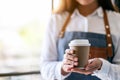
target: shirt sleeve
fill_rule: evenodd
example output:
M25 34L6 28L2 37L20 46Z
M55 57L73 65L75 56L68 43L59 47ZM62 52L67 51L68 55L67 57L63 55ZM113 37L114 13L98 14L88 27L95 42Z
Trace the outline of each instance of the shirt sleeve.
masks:
M68 76L69 75L63 76L61 74L61 69L62 61L56 61L58 60L57 57L58 57L57 52L57 48L56 44L57 38L56 34L57 35L56 33L58 32L55 32L59 30L55 28L57 28L56 25L56 21L57 21L59 20L55 20L55 16L52 16L49 21L46 28L45 37L44 36L42 51L40 59L40 67L41 77L42 75L43 79L48 80L62 80Z
M112 64L107 61L103 59L101 59L103 63L101 70L95 71L94 74L91 75L99 77L101 80L119 80L120 78L120 65L118 64L119 65L115 64Z
M111 63L104 59L100 58L101 61L103 62L101 70L95 71L93 75L95 75L102 79L103 80L120 80L120 38L117 43L116 42L117 47L115 55L113 59L113 62Z

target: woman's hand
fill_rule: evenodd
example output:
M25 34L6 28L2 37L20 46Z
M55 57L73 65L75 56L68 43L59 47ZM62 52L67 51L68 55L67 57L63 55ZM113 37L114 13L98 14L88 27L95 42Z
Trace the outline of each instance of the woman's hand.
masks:
M78 65L78 58L75 56L74 51L75 50L66 49L64 56L62 68L62 75L65 75L73 71L70 70L73 68L75 68L73 67Z
M101 60L97 58L91 59L89 60L87 65L86 65L84 69L75 68L76 65L77 67L78 63L78 58L75 56L74 51L75 50L67 49L65 52L63 61L62 70L61 68L62 72L62 75L66 75L71 72L74 72L87 75L90 74L92 74L94 71L99 70L100 70L102 65L102 61Z
M89 75L87 74L92 74L94 71L99 70L100 70L102 65L102 61L100 59L96 58L92 59L90 59L88 63L85 68L86 69L73 68L71 70L72 72L76 72L82 74Z

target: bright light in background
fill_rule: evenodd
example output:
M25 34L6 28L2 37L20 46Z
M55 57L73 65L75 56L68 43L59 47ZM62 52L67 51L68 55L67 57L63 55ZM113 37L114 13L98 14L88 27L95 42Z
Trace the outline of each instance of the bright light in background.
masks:
M0 0L0 39L3 39L0 41L4 40L2 41L7 41L7 39L11 37L8 42L6 42L3 43L11 43L11 45L9 45L9 47L15 44L19 47L19 42L23 44L23 48L25 46L24 44L26 43L27 45L28 46L32 46L32 48L34 48L38 47L39 49L40 45L39 47L37 46L41 44L40 43L42 39L43 34L42 34L44 30L45 24L47 20L51 13L51 0L47 1L49 0ZM16 43L15 43L12 42L16 42ZM13 33L14 31L14 35ZM24 41L22 41L23 39ZM25 43L22 43L24 42L25 42ZM17 43L18 43L18 44L16 44ZM21 47L22 49L22 46Z
M7 66L10 65L15 66L17 66L13 64L17 63L17 59L19 58L22 59L21 66L20 66L21 68L22 64L26 65L28 65L24 63L33 64L39 64L39 62L32 62L30 61L34 61L33 58L38 59L40 54L41 47L43 35L44 35L43 33L45 29L45 24L48 18L51 14L51 9L52 5L51 4L51 0L0 0L0 57L5 57L6 61L6 63L4 62ZM2 61L3 58L0 58L0 61ZM2 69L0 66L0 73ZM23 59L26 59L24 62ZM31 58L32 60L28 59ZM32 69L34 68L29 68ZM14 59L15 57L15 61ZM12 62L9 62L10 61Z
M58 6L59 0L54 0L54 8L55 10Z
M45 21L49 14L50 14L51 6L50 7L51 3L51 0L47 1L49 0L0 0L0 27L18 27L22 25L27 23L28 22L32 21L34 19L39 19L41 21Z

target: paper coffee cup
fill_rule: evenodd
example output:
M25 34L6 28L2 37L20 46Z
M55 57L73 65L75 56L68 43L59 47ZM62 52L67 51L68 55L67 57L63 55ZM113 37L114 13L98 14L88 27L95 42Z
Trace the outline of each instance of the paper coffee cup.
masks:
M84 68L88 61L89 56L89 52L90 46L91 45L87 39L77 39L70 41L69 46L71 50L72 48L75 52L75 54L78 58L78 66L75 66L82 69L84 69Z

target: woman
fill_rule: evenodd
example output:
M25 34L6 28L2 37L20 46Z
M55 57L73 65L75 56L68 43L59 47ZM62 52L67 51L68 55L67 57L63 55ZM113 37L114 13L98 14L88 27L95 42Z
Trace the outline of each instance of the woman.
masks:
M48 25L45 38L44 40L41 58L41 65L40 63L41 69L41 75L42 75L44 79L49 80L101 80L99 79L106 80L119 80L120 78L120 65L119 67L120 61L120 34L119 36L120 29L120 25L119 23L120 19L120 15L117 13L112 5L111 0L60 0L60 5L59 7L52 16ZM69 49L68 44L71 40L76 39L80 39L82 38L90 40L91 46L90 52L91 56L87 65L86 64L85 69L80 69L74 67L78 65L78 58L73 56L74 51Z

